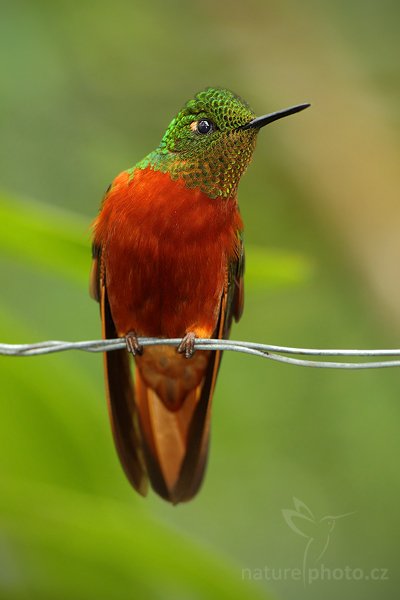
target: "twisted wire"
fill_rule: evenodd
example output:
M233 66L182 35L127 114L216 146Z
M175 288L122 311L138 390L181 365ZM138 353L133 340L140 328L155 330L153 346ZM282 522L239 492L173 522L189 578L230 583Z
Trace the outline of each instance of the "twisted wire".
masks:
M196 338L195 343L195 350L206 350L215 351L219 350L237 352L292 365L316 368L351 369L370 369L394 367L400 367L400 349L322 349L287 347L283 346L231 340L206 339ZM73 350L97 353L126 348L126 342L124 338L106 340L92 340L75 342L59 341L48 341L31 344L8 344L0 343L0 355L23 357L42 355ZM356 357L365 359L383 357L395 357L390 360L354 362L339 360L312 360L308 358L298 358L292 355L323 357ZM180 338L167 339L153 338L138 338L140 345L145 346L159 345L178 346L181 341Z

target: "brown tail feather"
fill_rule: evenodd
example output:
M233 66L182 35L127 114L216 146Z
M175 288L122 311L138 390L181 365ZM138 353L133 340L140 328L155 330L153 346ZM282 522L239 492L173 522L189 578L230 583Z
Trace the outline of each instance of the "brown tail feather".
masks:
M202 382L186 396L180 408L173 411L168 409L154 390L145 383L138 368L135 373L135 392L143 443L143 449L148 473L152 486L158 494L174 504L188 500L196 494L202 482L207 460L211 411L211 401L220 357L215 353L211 353L206 374Z
M120 461L129 480L140 494L146 495L148 487L148 477L154 490L166 500L175 504L192 498L197 492L202 482L207 460L211 411L211 401L220 360L221 353L217 352L210 353L205 376L199 385L187 394L178 410L169 410L154 390L145 383L137 367L135 374L135 387L133 387L129 361L129 353L124 349L111 352L104 353L104 368L109 412L115 444ZM105 287L102 287L100 300L103 326L103 337L107 339L118 337L112 318Z
M212 399L223 352L215 351L211 353L204 380L200 388L200 398L191 421L188 437L188 444L186 454L180 470L179 478L174 488L174 496L177 502L190 500L197 492L202 482L207 461L210 429ZM216 337L220 339L229 334L230 323L227 323L226 315L227 309L227 294L223 293L222 297L218 324L216 330Z
M148 474L153 488L165 499L175 504L190 500L198 492L203 479L207 461L209 442L212 399L218 372L223 352L209 352L208 363L204 377L198 386L188 393L178 409L173 411L168 410L154 390L145 383L138 368L136 368L135 379L136 400L142 432L143 446ZM227 297L224 293L221 302L220 318L217 328L217 337L221 338L224 333Z
M188 441L186 453L180 471L179 478L174 488L173 493L176 502L188 501L196 494L202 483L207 462L210 430L212 398L222 353L213 351L206 374L204 382L200 390L200 397L195 409L190 425L188 433Z
M177 403L173 410L167 407L154 389L145 382L138 367L135 373L135 388L133 385L128 354L125 349L104 353L104 368L109 412L115 444L120 461L129 480L135 489L142 495L147 495L148 478L154 490L166 500L175 504L189 500L198 492L203 479L207 460L209 441L212 397L222 355L222 352L203 353L207 358L207 365L204 376L198 385L186 394L182 402ZM106 288L102 285L100 291L100 300L103 331L103 337L107 339L118 337L109 306ZM220 318L217 330L217 336L222 338L225 319L226 296L222 297Z
M212 399L223 352L214 350L211 354L203 383L199 387L199 401L195 409L188 434L188 441L186 454L180 470L179 478L174 488L173 493L176 502L186 501L191 499L197 492L202 482L207 461L210 429ZM219 319L216 331L216 337L220 339L229 333L229 324L226 319L227 301L227 296L224 292L221 299L221 305Z

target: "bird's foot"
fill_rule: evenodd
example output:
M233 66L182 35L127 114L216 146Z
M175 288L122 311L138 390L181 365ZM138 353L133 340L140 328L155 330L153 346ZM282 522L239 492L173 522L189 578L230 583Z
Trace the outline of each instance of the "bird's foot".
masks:
M129 352L134 356L143 354L143 346L140 345L138 341L138 337L134 331L127 333L126 338L126 345L128 352Z
M195 341L196 335L192 332L188 332L183 338L177 349L178 352L185 355L185 358L189 359L194 355L195 351L194 344L195 346Z

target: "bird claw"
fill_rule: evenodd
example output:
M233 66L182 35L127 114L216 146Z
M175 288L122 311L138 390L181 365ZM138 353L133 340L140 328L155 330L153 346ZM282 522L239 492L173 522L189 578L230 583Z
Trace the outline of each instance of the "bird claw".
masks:
M195 351L194 344L195 346L195 341L196 335L192 332L188 332L183 338L177 349L178 352L185 355L185 358L189 359L194 355Z
M128 352L129 352L134 356L143 354L143 346L139 345L138 338L135 332L129 332L126 336L126 345Z

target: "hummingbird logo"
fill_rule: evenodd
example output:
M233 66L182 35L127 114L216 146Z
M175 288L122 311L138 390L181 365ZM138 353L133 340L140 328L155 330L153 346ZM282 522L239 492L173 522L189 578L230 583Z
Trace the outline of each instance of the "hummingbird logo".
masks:
M282 514L287 524L293 531L307 540L303 558L302 573L305 586L307 569L316 564L321 560L327 549L330 542L331 536L337 521L355 513L351 512L333 516L329 515L317 518L306 504L297 498L293 496L294 509L282 509Z

